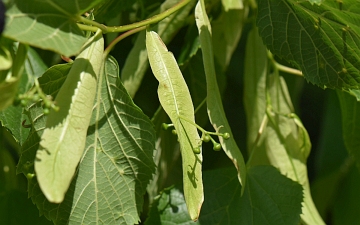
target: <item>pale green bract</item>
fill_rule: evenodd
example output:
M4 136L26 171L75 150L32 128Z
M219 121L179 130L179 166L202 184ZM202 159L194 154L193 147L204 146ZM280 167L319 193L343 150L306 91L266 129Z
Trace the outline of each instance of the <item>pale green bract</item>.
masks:
M195 9L195 13L196 23L199 31L201 46L203 54L204 67L206 76L207 86L207 106L209 118L213 126L216 131L227 132L230 134L230 138L226 140L220 136L219 138L222 148L229 158L233 163L238 172L238 178L243 188L245 186L246 178L246 168L243 156L234 139L228 122L223 108L222 101L217 82L216 78L214 61L212 45L211 30L211 25L208 18L206 13L205 8L199 1ZM241 189L244 191L244 188Z
M196 127L191 123L195 123L194 116L194 110L191 97L188 88L175 59L172 53L168 51L165 45L160 38L158 34L152 31L147 31L146 36L146 44L150 65L155 77L159 81L158 94L161 105L170 118L176 130L180 144L183 168L184 190L185 198L191 219L196 220L199 216L200 211L203 201L203 190L201 166L202 160L202 155L193 153L194 148L199 147L200 138Z
M96 92L97 78L101 68L103 59L104 42L100 31L98 31L92 39L87 43L85 48L75 60L65 82L62 86L55 100L60 109L58 112L52 110L48 116L45 129L41 139L39 150L37 151L35 163L35 169L38 181L42 191L50 202L59 203L63 201L66 192L74 175L77 166L84 151L87 131L90 122L94 100Z

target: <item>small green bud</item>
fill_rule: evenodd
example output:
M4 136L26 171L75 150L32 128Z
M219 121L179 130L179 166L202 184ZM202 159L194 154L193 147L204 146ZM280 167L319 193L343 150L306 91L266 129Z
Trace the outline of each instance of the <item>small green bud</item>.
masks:
M218 143L216 143L215 145L214 143L213 150L217 151L221 150L221 145Z
M177 132L174 128L172 131L172 134L177 135Z
M38 94L36 94L32 96L32 100L36 102L39 101L40 97Z
M205 142L209 142L211 139L209 135L207 134L205 135L204 136L202 140Z
M223 133L222 137L226 140L230 138L230 134L228 132L224 132L226 133Z
M168 124L164 123L162 123L162 128L165 130L167 130L169 126Z
M43 111L44 114L47 115L51 112L50 111L48 108L44 108Z
M200 154L201 152L201 151L200 147L195 147L194 149L193 147L193 152L196 154Z
M22 106L26 106L28 102L26 99L22 99L20 102L20 103Z
M28 173L26 176L28 180L29 179L30 180L31 179L36 175L32 173Z

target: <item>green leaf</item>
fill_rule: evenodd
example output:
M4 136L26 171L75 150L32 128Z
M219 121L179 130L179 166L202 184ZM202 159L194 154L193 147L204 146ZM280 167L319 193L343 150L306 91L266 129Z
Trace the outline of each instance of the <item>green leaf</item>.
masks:
M4 33L3 35L17 41L38 47L44 49L55 51L66 56L70 56L78 53L86 40L84 35L77 25L76 22L81 14L92 8L102 0L79 0L73 1L69 0L61 1L47 0L49 1L23 0L15 0L15 4L7 10L6 15L7 19Z
M344 89L352 88L356 89L360 88L360 51L359 47L360 39L359 32L360 34L360 6L358 1L354 0L350 0L343 3L342 1L324 1L321 6L313 5L308 1L284 0L265 0L258 2L258 9L257 24L259 28L260 34L268 48L275 54L289 61L301 70L308 81L321 87Z
M62 202L66 192L74 175L77 166L84 151L87 131L91 117L93 104L96 93L97 80L102 64L104 44L101 32L97 32L84 49L75 60L70 71L55 100L59 108L59 112L52 109L48 116L45 129L41 138L40 147L36 155L35 166L36 175L40 186L47 199L51 202L58 203Z
M201 224L235 224L258 225L270 224L285 225L298 225L300 221L302 194L302 190L301 185L287 178L279 173L274 167L268 166L256 166L249 169L247 175L247 180L244 194L241 197L241 187L237 179L237 175L233 168L229 168L204 172L205 194L205 200L203 209L199 220Z
M228 140L224 140L220 135L219 139L223 149L227 155L232 161L234 165L238 172L238 178L240 182L243 186L245 185L246 175L246 169L244 160L240 150L237 145L234 139L224 111L220 93L219 90L216 77L215 70L211 37L211 26L204 7L203 3L199 1L195 9L195 17L199 32L202 51L207 84L207 102L208 114L211 122L215 130L223 133L227 132L230 134L230 138Z
M163 190L153 203L151 208L147 219L145 222L146 225L163 224L174 224L191 225L200 224L197 220L197 222L192 221L188 213L183 193L179 189L175 187L171 187Z
M346 92L341 91L337 91L337 93L340 103L342 118L342 127L343 137L346 148L350 155L354 157L356 162L359 167L360 165L360 153L359 149L360 141L359 137L360 127L360 103L351 95Z
M121 73L121 77L123 81L125 87L131 96L134 97L142 81L144 75L148 68L148 58L145 41L145 31L139 34L134 45L127 58L124 65L123 69ZM165 44L169 43L170 41L185 23L185 18L188 17L189 13L192 9L195 1L191 1L187 5L158 23L152 30L156 31L160 36ZM177 0L167 0L162 4L160 8L160 12L163 12L179 2ZM157 10L155 13L159 13Z
M119 68L117 62L111 57L106 60L105 68L100 75L96 102L87 136L84 154L79 164L77 171L63 202L59 204L49 203L43 195L35 178L29 179L29 194L37 205L41 213L57 224L89 224L94 222L108 224L131 224L138 223L143 204L143 197L148 183L155 168L152 156L155 148L155 132L151 122L133 102L122 85L119 77ZM34 129L22 149L22 155L18 167L26 174L33 170L31 163L35 158L35 153L38 147L39 137L45 127L45 122L41 107L37 105L32 105L29 112L34 124ZM56 69L52 67L53 76L40 77L39 82L43 90L47 94L56 93L61 86L67 73L69 65L59 65Z
M202 159L202 154L194 154L194 149L199 146L200 137L195 126L194 115L194 110L191 97L187 86L175 59L171 52L169 52L157 33L153 31L147 31L146 36L146 45L148 52L150 65L155 76L159 82L158 93L159 99L162 106L170 118L176 130L180 144L182 159L183 169L184 189L185 197L190 216L194 221L198 218L203 200L203 191L201 167Z

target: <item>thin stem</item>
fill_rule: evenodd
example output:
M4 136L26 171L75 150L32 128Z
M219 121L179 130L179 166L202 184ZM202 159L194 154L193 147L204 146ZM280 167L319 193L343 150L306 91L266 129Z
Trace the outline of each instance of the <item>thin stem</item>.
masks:
M97 26L92 26L81 24L78 23L77 25L81 30L95 32L99 29Z
M278 63L274 58L272 53L269 50L268 53L268 58L271 62L276 70L286 72L286 73L293 74L299 76L303 76L302 72L299 70L292 68L288 67Z
M95 21L81 16L79 16L78 19L79 22L82 22L86 24L91 25L94 27L101 29L103 32L104 33L108 32L107 31L107 27L106 26ZM95 31L96 33L97 28Z
M190 120L189 120L181 115L179 115L179 118L182 119L187 122L193 125L199 130L203 133L205 133L211 135L219 136L223 136L223 134L222 133L212 132L207 131L197 124Z
M185 6L190 2L194 0L182 0L177 4L165 11L161 13L142 21L140 21L135 23L122 26L108 27L95 21L82 17L78 18L79 21L84 23L89 24L101 29L103 33L114 32L122 32L145 26L156 23L160 21L179 10ZM82 27L89 31L89 28L87 27L79 26L81 29Z
M200 111L200 109L206 102L206 98L207 100L206 96L201 103L197 106L194 112L195 115L198 111L199 109Z
M275 61L274 60L274 64L276 68L280 71L287 72L285 73L293 74L299 76L303 76L302 72L299 70L285 66L280 64Z
M111 42L104 51L104 56L107 56L115 45L120 41L131 35L140 31L146 29L146 26L144 26L142 27L136 28L120 35Z

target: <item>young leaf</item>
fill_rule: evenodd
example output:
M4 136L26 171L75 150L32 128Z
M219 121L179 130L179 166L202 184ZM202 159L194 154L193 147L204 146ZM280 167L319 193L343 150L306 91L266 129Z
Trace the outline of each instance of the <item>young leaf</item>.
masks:
M148 58L144 41L145 37L145 31L139 34L134 45L125 62L125 64L121 73L121 77L123 81L125 88L129 91L130 96L134 97L137 91L140 86L142 80L145 73L148 68ZM154 27L151 28L158 33L166 45L169 42L185 23L185 19L189 14L193 7L195 1L192 1L184 7L168 17L161 21ZM176 0L167 0L160 6L160 12L163 12L179 2Z
M5 30L3 35L17 41L35 46L44 49L55 51L66 56L74 55L79 52L86 39L82 31L80 30L75 21L78 20L78 16L95 6L95 5L102 0L78 0L74 1L70 0L58 1L50 0L46 1L26 0L15 0L14 4L6 12L6 23Z
M257 24L259 28L260 34L264 42L271 51L289 61L301 70L308 81L321 87L337 88L339 89L360 88L360 51L359 47L360 37L360 9L356 0L342 1L324 1L320 6L312 4L308 1L284 0L264 0L258 2L258 9Z
M152 158L155 147L155 132L149 118L135 105L123 86L119 78L119 66L114 58L109 57L106 62L104 70L100 73L96 99L89 129L87 134L85 150L78 167L77 172L66 194L64 201L60 204L49 203L41 191L36 179L29 179L29 195L37 205L41 213L56 224L89 224L93 223L116 224L137 224L140 219L139 215L143 208L143 197L146 191L146 187L155 170L155 166ZM45 122L41 107L37 104L30 107L29 112L35 128L23 146L21 158L18 168L22 168L21 172L30 173L32 168L31 162L35 160L35 153L38 146L39 138L45 127ZM68 65L58 65L50 70L47 75L40 78L39 82L45 94L56 93L62 84L68 69Z
M65 194L69 186L84 150L87 130L90 122L93 104L96 92L97 79L102 63L104 44L101 32L98 31L75 60L65 82L62 86L55 100L60 108L58 112L52 110L48 116L45 130L41 138L40 147L37 153L35 163L35 169L40 187L49 201L57 203L62 202Z
M194 221L198 218L203 200L203 191L201 167L202 159L202 154L194 154L194 148L198 147L200 139L197 129L194 125L194 110L191 97L187 86L175 59L172 53L168 51L165 45L160 38L158 34L152 31L147 31L146 36L146 44L150 65L155 77L159 81L158 94L161 105L170 118L177 132L180 144L182 158L183 170L184 189L185 197L190 216Z
M223 149L227 155L232 161L234 165L238 172L238 178L240 183L244 186L246 179L246 169L244 160L240 150L237 145L234 139L223 108L221 97L218 86L215 72L215 68L213 54L211 32L211 26L204 7L203 1L199 1L196 6L195 11L196 24L197 24L199 32L202 51L207 84L207 102L208 114L211 122L215 130L218 131L221 129L221 132L225 133L226 132L230 134L230 138L228 140L224 140L220 135L219 139Z

